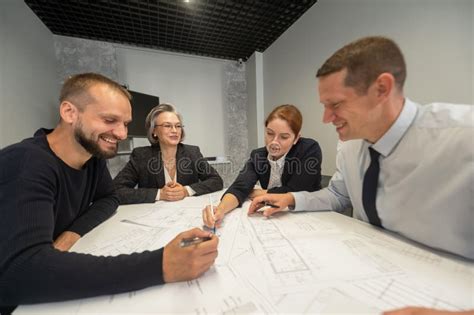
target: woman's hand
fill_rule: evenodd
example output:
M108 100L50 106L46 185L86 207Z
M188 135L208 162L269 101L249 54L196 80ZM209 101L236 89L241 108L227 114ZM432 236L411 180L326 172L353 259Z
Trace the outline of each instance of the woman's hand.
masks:
M203 219L203 224L209 228L220 227L222 223L222 221L225 215L224 211L220 210L218 206L217 207L215 206L213 207L214 211L214 213L211 209L211 205L207 205L202 211Z
M225 215L226 214L234 209L239 205L239 201L234 195L230 193L226 193L222 198L218 206L214 206L214 212L211 211L211 206L209 205L202 210L203 220L204 225L210 228L219 227L222 225L222 222Z
M188 196L188 193L186 188L182 185L176 182L168 182L160 191L160 200L172 201L176 201L181 200Z
M253 200L256 197L263 195L267 193L267 190L263 189L253 189L251 193L249 195L249 199Z

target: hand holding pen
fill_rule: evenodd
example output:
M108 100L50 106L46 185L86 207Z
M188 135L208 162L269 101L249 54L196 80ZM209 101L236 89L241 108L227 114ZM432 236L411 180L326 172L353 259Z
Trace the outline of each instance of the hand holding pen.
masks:
M194 236L196 237L187 238L183 238L180 243L180 247L186 247L199 244L203 242L211 240L213 238L210 236L202 237Z
M261 212L264 216L268 217L272 215L277 212L288 211L288 206L294 206L295 202L293 195L290 192L285 194L267 194L254 198L248 209L248 214L250 215L256 212Z
M207 205L203 210L203 224L207 227L213 229L220 227L223 219L224 217L224 213L220 211L218 207L215 207L211 205Z
M210 212L212 217L214 221L213 232L215 235L216 231L216 221L213 203L212 199L212 195L209 195Z
M194 229L181 233L174 238L171 242L166 245L163 251L162 265L163 273L163 278L165 282L174 282L195 279L207 271L214 262L217 256L218 237L212 233L204 231L195 227Z

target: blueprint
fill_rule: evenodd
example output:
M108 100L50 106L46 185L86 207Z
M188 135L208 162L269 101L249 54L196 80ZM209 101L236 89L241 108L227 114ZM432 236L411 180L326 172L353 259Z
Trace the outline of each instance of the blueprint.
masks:
M349 313L378 314L382 311L410 305L453 310L474 309L474 263L440 254L363 223L336 213L325 212L281 213L267 219L259 214L247 216L248 201L241 208L227 214L222 227L215 233L220 237L219 255L214 266L199 279L153 287L123 294L64 302L19 307L14 314L64 314L177 313L200 314L237 314L300 313L316 314ZM114 255L157 249L164 246L180 232L196 227L202 227L201 211L208 202L208 196L186 198L179 202L164 202L120 207L118 214L86 236L74 247L74 251L101 255ZM220 194L216 193L211 196L216 204Z

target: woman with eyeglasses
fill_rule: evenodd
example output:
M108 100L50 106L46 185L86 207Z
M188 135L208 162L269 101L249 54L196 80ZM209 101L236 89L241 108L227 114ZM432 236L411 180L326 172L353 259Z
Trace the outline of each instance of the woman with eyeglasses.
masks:
M198 146L183 144L184 134L181 116L171 104L160 104L152 109L146 118L145 125L147 136L151 146L135 148L132 152L129 161L126 165L113 180L121 204L152 203L159 200L174 201L181 200L188 196L207 194L223 188L223 181L219 174L203 158Z
M295 105L280 105L271 112L265 122L265 147L260 148L252 151L248 160L234 182L224 194L219 204L213 208L213 213L210 206L203 209L203 221L205 225L211 228L220 226L225 214L242 205L248 197L253 198L264 193L283 193L301 191L315 191L321 189L321 170L322 154L319 145L315 140L301 137L302 115ZM261 188L253 188L258 181Z

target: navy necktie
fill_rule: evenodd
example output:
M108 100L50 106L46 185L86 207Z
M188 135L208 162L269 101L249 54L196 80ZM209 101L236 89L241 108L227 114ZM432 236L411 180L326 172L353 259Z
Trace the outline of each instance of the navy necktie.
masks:
M379 165L379 157L380 153L370 147L369 146L369 151L371 159L371 162L364 176L363 184L362 199L363 205L368 218L370 223L377 226L382 227L381 221L378 215L376 207L376 200L377 186L380 168Z

